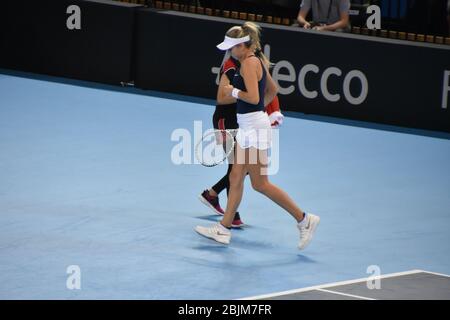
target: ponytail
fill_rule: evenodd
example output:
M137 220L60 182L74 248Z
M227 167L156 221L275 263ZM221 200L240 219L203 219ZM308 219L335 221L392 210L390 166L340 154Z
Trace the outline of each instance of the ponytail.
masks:
M250 41L246 43L246 46L249 47L254 46L255 54L258 58L259 57L268 68L272 65L271 64L269 60L262 51L260 39L261 37L261 27L258 25L252 22L247 21L242 25L243 35L243 36L250 35Z
M261 27L256 24L252 22L247 21L241 26L235 26L228 30L226 35L233 38L239 38L244 37L248 35L250 36L250 40L244 43L247 48L254 47L255 56L261 59L264 64L269 68L272 65L269 60L264 54L262 50L260 41L261 33Z

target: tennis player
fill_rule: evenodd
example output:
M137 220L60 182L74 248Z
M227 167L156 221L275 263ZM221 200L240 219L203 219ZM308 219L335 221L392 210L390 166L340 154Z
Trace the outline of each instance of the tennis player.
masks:
M236 99L237 106L237 120L239 127L236 137L236 145L235 160L230 175L230 187L227 205L223 218L220 222L209 227L198 226L194 229L202 235L224 244L229 244L231 239L230 229L236 211L242 199L244 178L248 172L253 188L266 196L290 213L296 221L300 235L299 248L304 249L309 244L320 221L319 217L313 214L302 211L289 196L286 192L270 182L267 175L268 151L271 145L271 124L268 114L264 112L264 106L274 99L279 89L268 71L270 63L261 50L260 39L260 29L255 23L247 22L241 26L233 28L227 32L224 41L217 47L222 50L232 50L232 55L240 61L240 68L235 74L232 84L225 86L224 91L225 95Z
M225 54L224 62L220 70L219 81L215 111L213 115L213 127L217 130L237 130L238 126L236 112L236 99L224 93L224 88L232 82L236 71L239 67L239 61L231 55L230 49ZM219 194L226 189L228 198L229 192L229 175L232 169L232 165L233 161L229 161L226 174L214 185L210 188L203 191L199 196L199 200L214 212L219 215L224 215L224 211L221 207L219 201ZM265 108L271 121L271 126L275 128L282 124L284 117L280 110L279 101L276 95L272 102ZM231 225L232 228L239 228L244 225L239 213L237 211ZM228 32L232 32L233 28L241 28L238 26L230 29Z
M236 99L228 95L224 95L224 88L231 83L240 62L229 54L231 52L227 52L225 60L220 70L220 78L215 111L213 115L213 127L217 130L236 130L238 126L236 114ZM199 200L209 208L219 215L223 215L224 212L220 205L218 196L225 188L228 196L229 192L229 175L232 169L232 160L228 164L227 172L216 184L209 189L203 191L199 196ZM235 228L239 228L243 226L243 223L238 212L236 212L232 222L231 227Z

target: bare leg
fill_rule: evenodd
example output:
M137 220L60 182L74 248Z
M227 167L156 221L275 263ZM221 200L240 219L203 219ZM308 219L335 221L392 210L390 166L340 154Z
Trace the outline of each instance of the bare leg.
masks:
M247 173L246 165L241 162L236 160L236 155L235 157L229 178L230 180L230 188L228 196L227 205L221 224L226 227L230 227L233 221L236 212L242 199L244 183L244 180ZM237 153L244 152L237 143L236 145Z
M298 222L302 221L304 217L304 213L295 203L289 196L287 193L277 186L268 181L268 175L263 173L267 171L267 150L257 150L253 148L249 152L254 152L258 154L257 163L247 165L247 169L249 173L251 179L252 187L257 191L263 194L269 198L291 214Z
M210 196L217 197L218 195L211 187L208 191Z

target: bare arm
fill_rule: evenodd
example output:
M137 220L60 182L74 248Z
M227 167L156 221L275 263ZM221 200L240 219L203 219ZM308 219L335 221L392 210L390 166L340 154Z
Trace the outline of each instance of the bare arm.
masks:
M225 87L226 87L231 84L230 83L228 76L226 74L222 74L219 84L217 95L217 103L220 105L231 104L236 103L236 99L232 97L225 92Z
M278 87L277 85L271 76L267 67L265 67L267 76L266 79L266 86L264 100L264 106L266 106L271 103L277 94L278 92Z
M311 27L309 23L306 20L307 15L309 11L310 10L304 9L302 8L299 12L297 19L297 20L301 27L302 25L303 27L304 28L309 29Z
M334 31L338 29L343 29L347 27L349 22L349 13L347 12L342 12L340 15L340 20L333 24L324 26L319 28L320 30L329 31Z
M448 26L448 33L450 36L450 8L447 16Z
M246 89L246 91L239 91L239 99L251 104L258 104L260 99L259 95L258 82L258 75L257 75L259 60L255 58L256 59L252 59L248 58L242 62L240 71L244 81Z

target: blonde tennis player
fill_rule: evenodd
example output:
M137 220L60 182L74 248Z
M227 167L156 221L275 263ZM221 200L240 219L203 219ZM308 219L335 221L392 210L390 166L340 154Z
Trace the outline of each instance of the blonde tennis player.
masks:
M232 83L224 88L226 94L236 99L237 107L237 119L239 127L236 137L235 161L230 176L230 190L225 214L220 222L209 227L198 226L194 229L200 234L223 244L230 244L231 234L230 228L235 214L242 199L245 176L249 174L253 189L265 195L284 209L295 219L300 233L299 248L304 249L309 244L320 221L319 217L310 213L303 212L294 202L287 193L269 181L267 173L268 151L272 142L271 124L268 116L263 107L273 100L278 91L277 86L269 72L269 61L261 51L260 38L260 29L255 23L247 22L241 26L231 28L226 34L224 41L217 46L221 50L232 50L232 55L239 59L240 66L235 75Z

